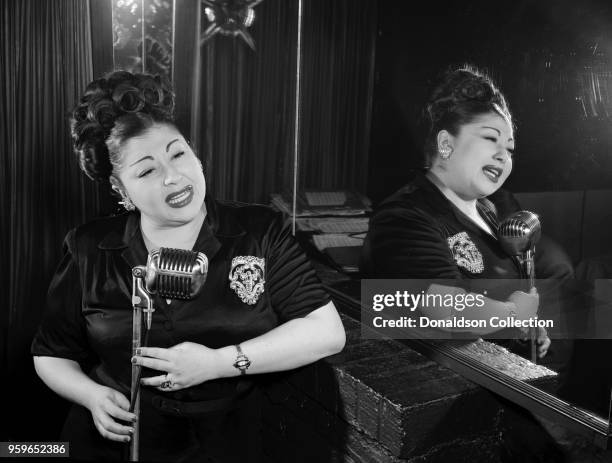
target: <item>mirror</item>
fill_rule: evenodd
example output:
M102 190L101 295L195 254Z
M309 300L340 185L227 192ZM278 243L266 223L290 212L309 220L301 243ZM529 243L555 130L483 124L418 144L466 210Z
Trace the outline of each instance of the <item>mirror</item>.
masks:
M612 228L612 213L609 208L612 195L612 8L600 2L505 2L502 9L498 3L469 0L445 8L388 1L376 2L377 23L374 44L365 39L368 31L363 29L354 49L346 47L344 58L336 57L339 67L348 62L358 70L361 58L373 66L369 75L367 70L349 73L339 86L319 86L320 100L302 98L300 142L299 196L313 205L349 205L349 199L368 197L376 204L408 182L412 170L420 166L423 136L417 120L437 76L449 66L469 62L488 72L503 90L517 125L515 167L504 188L514 193L522 208L539 213L545 237L539 248L550 257L539 277L552 276L564 261L583 279L600 279L591 294L582 286L564 282L563 292L551 295L546 303L547 316L557 321L557 331L551 329L552 351L539 363L552 371L544 390L607 419L611 375L600 367L601 355L611 341L592 339L574 341L568 338L594 338L611 336L605 328L611 291L605 279L612 278L612 245L608 237ZM328 255L350 272L349 254L332 248L358 245L359 224L356 219L349 225L343 220L343 237L331 236L341 225L331 224L324 237L316 236L321 246L328 244ZM318 66L307 57L302 88L319 85ZM372 109L344 99L347 90L368 97L368 85L373 90ZM361 110L372 120L361 119L363 130L343 131L358 118ZM341 131L344 137L336 144L328 142ZM576 333L573 329L583 322L586 331ZM315 115L323 122L312 129ZM333 171L336 159L341 173ZM335 114L332 107L343 108ZM344 17L349 24L354 17Z

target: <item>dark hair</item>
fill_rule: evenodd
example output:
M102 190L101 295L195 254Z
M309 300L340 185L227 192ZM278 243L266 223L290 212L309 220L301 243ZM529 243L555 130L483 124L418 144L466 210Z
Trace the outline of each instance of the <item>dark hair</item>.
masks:
M78 158L81 169L91 178L98 181L108 181L113 171L113 165L118 165L118 150L123 142L130 138L141 134L157 123L164 123L174 126L174 96L170 84L162 77L143 74L134 74L124 71L116 71L102 78L95 80L88 85L77 106L73 109L70 120L74 151Z
M425 109L424 118L428 128L424 146L425 162L425 168L430 166L437 153L437 135L442 130L446 130L453 135L457 135L462 126L471 122L479 116L493 112L512 120L508 106L503 95L490 78L472 66L466 65L460 68L452 70L446 73L440 83L436 86L429 99Z

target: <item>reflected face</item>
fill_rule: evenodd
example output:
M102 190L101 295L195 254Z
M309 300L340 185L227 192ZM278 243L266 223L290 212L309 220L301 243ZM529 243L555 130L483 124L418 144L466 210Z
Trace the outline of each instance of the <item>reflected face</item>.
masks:
M200 163L182 135L172 125L156 124L139 136L127 140L120 148L121 166L118 172L118 176L126 193L143 216L160 226L180 225L189 222L203 213L203 204L206 192L206 184Z
M448 160L442 161L447 173L446 183L456 194L465 199L475 199L485 197L493 193L502 186L512 171L513 163L514 140L511 122L494 111L480 116L470 123L462 126L456 136L449 135L449 144L453 147L452 154Z

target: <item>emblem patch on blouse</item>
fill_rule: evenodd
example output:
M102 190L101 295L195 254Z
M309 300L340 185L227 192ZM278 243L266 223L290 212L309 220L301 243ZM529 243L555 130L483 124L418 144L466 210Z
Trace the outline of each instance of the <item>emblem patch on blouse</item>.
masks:
M237 256L232 259L231 269L229 274L230 288L233 289L243 302L250 305L255 305L264 290L265 259L253 256Z
M484 270L484 264L482 255L476 246L468 236L467 232L461 232L447 238L448 244L454 259L457 265L464 268L472 273L482 273Z

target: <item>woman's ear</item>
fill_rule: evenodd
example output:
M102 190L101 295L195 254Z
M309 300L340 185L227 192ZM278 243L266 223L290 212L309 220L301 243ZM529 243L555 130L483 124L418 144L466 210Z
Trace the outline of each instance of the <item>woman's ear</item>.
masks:
M446 130L442 130L438 132L437 139L437 148L439 152L441 148L446 148L448 147L452 149L452 135Z
M110 184L113 191L121 195L122 195L123 189L120 180L119 180L113 175L111 175L109 179Z
M445 160L449 159L453 151L453 145L452 147L453 140L453 136L449 132L445 130L438 131L437 140L437 150L439 155L441 159Z

